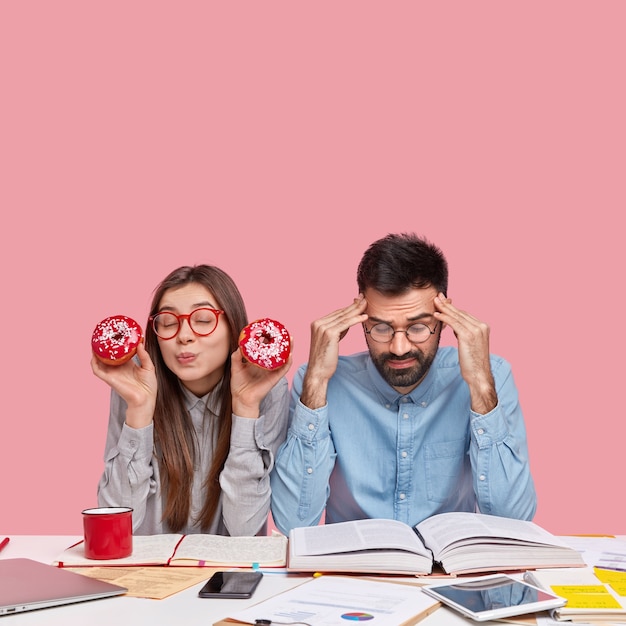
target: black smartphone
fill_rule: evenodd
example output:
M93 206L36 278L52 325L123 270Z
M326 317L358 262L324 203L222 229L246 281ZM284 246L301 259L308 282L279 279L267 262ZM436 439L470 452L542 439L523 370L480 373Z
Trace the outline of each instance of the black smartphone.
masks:
M201 589L198 595L202 598L219 598L240 599L251 598L263 575L261 572L253 571L217 571L212 576Z

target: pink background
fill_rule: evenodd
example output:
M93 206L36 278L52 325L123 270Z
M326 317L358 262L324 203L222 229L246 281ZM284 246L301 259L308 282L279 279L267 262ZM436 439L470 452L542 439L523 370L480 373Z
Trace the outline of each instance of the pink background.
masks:
M1 328L3 365L0 452L0 534L80 533L82 509L95 504L107 422L108 388L91 374L89 339L96 322L119 312L145 322L152 290L165 274L181 264L216 263L231 274L244 293L250 318L269 315L283 321L294 335L296 364L307 359L310 320L349 303L356 292L355 269L362 252L371 241L392 231L417 231L440 245L449 256L453 302L492 325L492 350L510 359L522 397L539 500L536 521L555 533L626 532L624 514L623 296L626 123L624 2L294 2L22 1L0 3L0 180L2 280ZM364 349L361 333L349 333L343 351Z

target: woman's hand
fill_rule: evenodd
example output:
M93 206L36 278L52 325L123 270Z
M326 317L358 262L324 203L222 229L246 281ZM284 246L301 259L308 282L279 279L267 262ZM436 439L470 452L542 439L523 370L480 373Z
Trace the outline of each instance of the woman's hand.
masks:
M152 420L156 403L157 383L154 365L142 342L138 344L137 353L139 364L133 359L121 365L111 366L103 363L92 353L91 365L94 375L101 379L122 397L128 406L126 423L131 427L140 428L149 424Z
M292 364L292 354L290 354L286 364L274 370L267 370L251 363L244 359L238 348L231 356L231 383L232 407L233 413L241 417L258 418L260 414L260 403L269 392L288 371ZM293 341L290 337L290 342L293 350Z

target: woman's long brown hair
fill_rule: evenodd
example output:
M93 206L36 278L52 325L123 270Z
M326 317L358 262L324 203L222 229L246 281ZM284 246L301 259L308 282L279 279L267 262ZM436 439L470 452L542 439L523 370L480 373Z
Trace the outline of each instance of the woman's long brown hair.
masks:
M149 322L146 326L146 347L155 365L158 387L154 417L155 441L155 453L160 466L161 488L165 500L163 519L171 532L178 532L187 524L191 506L191 497L195 458L198 453L195 435L190 416L185 406L183 393L178 378L165 364L152 326ZM242 297L233 280L221 269L209 265L182 266L169 274L155 290L149 315L157 314L164 292L192 283L196 283L208 289L217 299L216 305L226 312L220 317L219 324L228 324L230 333L230 354L235 351L240 330L247 324L247 315ZM221 398L219 417L217 423L211 423L211 434L216 443L212 462L205 480L206 498L198 520L203 531L208 529L216 513L221 493L219 478L229 451L232 419L232 402L230 390L230 356L224 365L224 374L219 391Z

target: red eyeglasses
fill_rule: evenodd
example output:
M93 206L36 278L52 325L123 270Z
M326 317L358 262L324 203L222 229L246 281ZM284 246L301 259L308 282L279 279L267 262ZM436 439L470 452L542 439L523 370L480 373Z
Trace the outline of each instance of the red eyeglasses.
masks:
M150 317L153 330L158 337L165 340L173 339L180 331L182 320L186 320L194 334L204 337L213 333L217 329L220 314L221 315L226 313L222 310L203 307L194 310L189 314L177 314L167 311L160 312Z

